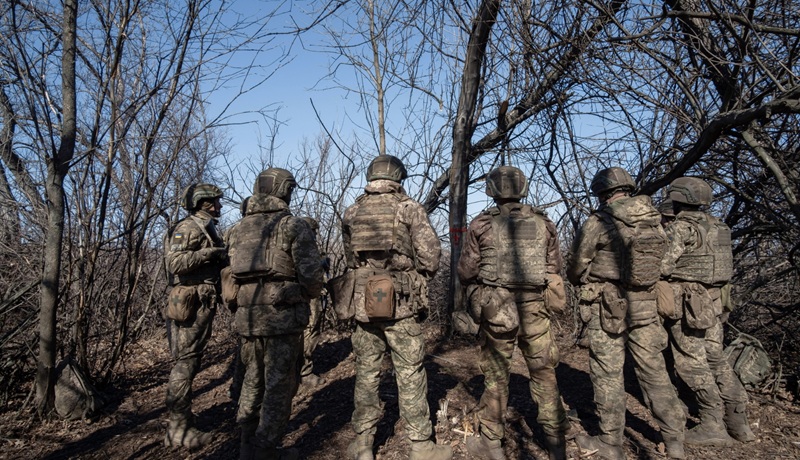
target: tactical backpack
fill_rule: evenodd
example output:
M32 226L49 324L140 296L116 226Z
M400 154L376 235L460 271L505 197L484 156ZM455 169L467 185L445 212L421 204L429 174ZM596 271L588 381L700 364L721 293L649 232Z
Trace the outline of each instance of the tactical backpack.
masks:
M744 386L750 388L754 388L762 384L771 373L771 361L766 351L758 339L750 335L740 332L737 337L730 345L725 348L724 353L726 358Z
M56 368L57 381L55 387L55 408L58 415L65 419L72 420L90 417L105 405L106 401L97 389L93 386L80 367L71 357L61 361Z
M645 287L654 285L661 278L660 265L667 248L667 239L664 231L660 224L660 214L652 205L649 197L641 195L622 200L612 202L601 211L614 226L619 235L621 254L619 254L621 263L620 280L625 285L635 287Z

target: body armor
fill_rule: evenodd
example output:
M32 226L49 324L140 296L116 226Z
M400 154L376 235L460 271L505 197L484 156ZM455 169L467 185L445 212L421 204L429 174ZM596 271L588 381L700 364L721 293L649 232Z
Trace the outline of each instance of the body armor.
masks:
M732 276L733 268L733 260L731 248L731 233L729 227L715 217L702 213L689 214L680 213L678 219L690 223L695 229L699 238L699 247L689 252L684 252L676 262L676 266L671 276L676 279L699 282L711 285L721 285L727 283Z
M660 279L660 263L666 251L667 241L666 236L660 225L660 213L652 206L649 198L645 196L637 196L614 202L598 211L599 217L608 224L607 228L611 231L612 247L601 249L593 261L591 271L596 277L608 280L617 280L629 286L650 286Z
M493 245L480 248L481 255L480 278L484 284L509 288L519 288L530 289L544 286L546 282L547 230L543 216L528 205L521 205L507 213L501 212L501 208L492 208L485 211L492 216Z
M291 214L287 211L268 213L258 213L245 216L235 230L236 234L230 239L235 239L237 244L231 247L229 254L232 273L237 280L244 280L262 278L267 278L271 281L295 280L296 276L294 263L290 253L289 242L283 241L280 229L281 222Z
M399 208L403 202L410 199L406 196L393 193L363 195L358 200L358 210L351 224L351 240L352 250L356 253L372 251L392 251L408 257L415 258L409 229L398 220Z

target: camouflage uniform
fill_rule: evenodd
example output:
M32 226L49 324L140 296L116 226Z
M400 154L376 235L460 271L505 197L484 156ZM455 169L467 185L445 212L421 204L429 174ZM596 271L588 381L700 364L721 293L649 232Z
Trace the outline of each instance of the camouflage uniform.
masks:
M670 381L662 352L667 347L667 335L656 312L654 297L645 301L636 298L650 293L646 290L624 289L628 292L617 299L627 312L623 320L628 326L619 333L607 332L601 318L601 304L604 291L618 291L623 287L619 281L623 248L617 229L602 216L605 207L618 200L615 206L641 206L641 197L620 196L612 198L588 218L573 242L572 256L568 265L567 275L572 284L580 287L580 306L582 319L588 322L590 349L590 373L594 389L594 399L599 417L599 440L607 445L621 446L623 442L626 408L623 370L626 346L633 358L637 377L666 443L676 446L676 452L682 455L683 430L686 419L675 390ZM657 216L657 212L649 203L646 210Z
M481 275L481 268L492 262L484 259L493 259L498 244L496 235L492 225L494 210L509 214L512 220L517 216L534 216L538 231L547 236L543 249L546 261L541 267L542 273L559 274L562 267L562 259L555 225L545 216L529 206L514 202L484 212L474 219L469 226L457 269L460 278L467 287L471 303L488 304L485 297L500 296L510 303L505 309L515 309L519 319L498 330L484 320L481 324L481 350L480 367L485 377L485 390L482 396L478 413L481 435L491 441L504 439L504 419L509 393L510 366L515 344L519 346L529 369L531 395L538 408L538 421L547 436L557 437L563 434L569 427L557 384L555 369L559 361L559 353L550 326L550 313L544 303L544 284L535 288L508 288L504 286L487 284Z
M703 313L705 324L688 324L686 314L688 306L684 297L684 308L679 312L683 317L667 321L667 325L672 334L672 346L677 374L696 393L702 424L720 424L727 416L722 412L744 414L748 400L748 395L723 353L723 328L721 318L723 312L719 288L696 280L689 280L692 276L681 275L677 277L672 277L682 256L691 254L698 251L701 244L701 238L694 222L707 220L708 216L704 212L697 210L683 210L676 215L676 220L667 228L670 244L661 266L662 274L673 282L680 285L683 291L692 290L707 291L709 303L707 311Z
M204 210L199 210L178 223L170 236L166 261L167 269L175 278L177 285L186 286L193 286L196 291L196 304L191 308L197 312L185 322L167 320L168 336L170 343L170 350L175 363L170 373L167 389L166 402L171 421L192 425L191 403L192 399L191 389L193 380L199 370L201 358L212 331L212 321L215 315L218 294L220 270L224 264L224 252L222 240L217 233L214 218Z
M309 299L319 296L323 282L319 255L312 230L304 220L290 215L287 202L275 196L255 193L249 201L246 216L231 229L226 236L231 256L231 266L236 277L235 261L239 252L262 254L273 248L279 248L291 259L274 268L296 273L293 278L271 274L267 271L250 276L239 275L238 308L235 313L234 326L241 339L241 358L246 370L240 395L237 422L242 425L242 458L246 446L251 445L273 452L280 443L291 414L291 404L298 387L302 362L302 332L309 320ZM272 225L272 232L260 240L260 248L252 248L245 243L253 240L244 229L258 219L262 219L267 223L255 225L259 229Z
M427 291L425 279L433 276L438 269L441 250L439 240L420 204L407 197L399 182L384 179L370 181L358 201L346 210L343 219L343 238L345 255L349 269L364 267L386 270L396 276L407 276L417 287L416 294L399 302L393 319L371 322L362 314L356 313L356 329L352 337L353 349L356 355L356 376L352 422L355 432L370 439L375 434L382 410L378 391L383 354L388 349L391 353L398 387L400 416L406 423L408 438L413 441L428 441L433 435L427 396L427 376L423 367L424 349L424 337L416 316L417 312L427 308ZM384 210L371 207L375 199L401 199L395 222L406 228L414 254L395 251L371 251L355 253L353 230L360 211L377 216Z

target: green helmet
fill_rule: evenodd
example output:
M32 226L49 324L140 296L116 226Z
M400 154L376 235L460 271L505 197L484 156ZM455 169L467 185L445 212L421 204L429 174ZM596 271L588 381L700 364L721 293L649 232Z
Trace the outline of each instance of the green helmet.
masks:
M617 167L610 167L597 172L592 181L590 187L593 195L600 196L604 193L620 188L626 188L631 190L635 189L635 182L629 173L624 169Z
M389 155L380 155L373 159L367 169L366 177L369 182L378 179L384 179L391 180L398 183L407 178L407 172L405 166L399 158Z
M667 217L675 217L675 214L673 205L673 201L668 197L662 201L657 207L658 210L662 216Z
M669 196L674 202L682 203L695 206L709 205L713 197L713 193L711 187L704 180L694 177L681 177L673 181L668 188Z
M190 212L195 210L199 207L201 200L211 200L221 198L223 194L220 188L212 184L204 183L193 184L186 188L184 192L180 203L183 208Z
M520 169L510 166L501 166L487 173L486 182L486 194L494 199L514 199L518 200L527 196L528 190L528 182L524 174Z
M253 194L264 194L274 196L283 199L288 202L292 191L296 187L297 183L293 175L286 169L271 167L260 173L255 182Z

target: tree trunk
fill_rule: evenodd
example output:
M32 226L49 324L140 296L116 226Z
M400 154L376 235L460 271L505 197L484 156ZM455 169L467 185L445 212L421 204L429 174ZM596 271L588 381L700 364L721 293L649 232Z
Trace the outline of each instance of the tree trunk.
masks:
M64 0L64 8L62 36L63 55L62 60L62 83L63 107L60 146L54 157L48 158L46 186L48 218L46 232L44 254L44 262L40 294L40 317L39 358L35 385L36 389L36 406L39 416L45 416L53 407L55 377L54 373L56 352L56 316L58 301L62 246L64 229L65 201L64 181L74 154L76 138L76 83L75 70L77 15L77 0Z
M500 0L486 0L482 2L475 20L468 45L462 84L453 135L452 163L450 173L450 211L449 215L451 250L450 263L451 267L448 300L448 318L456 310L464 309L464 292L456 269L463 245L463 237L466 231L467 188L469 173L469 165L467 158L471 148L471 137L475 130L474 115L481 78L481 71L490 33L499 12Z

